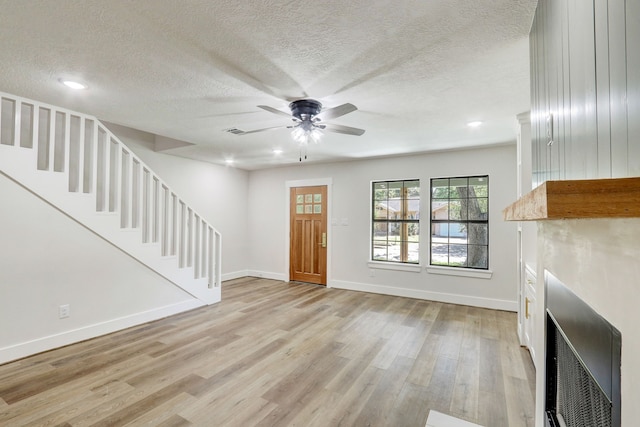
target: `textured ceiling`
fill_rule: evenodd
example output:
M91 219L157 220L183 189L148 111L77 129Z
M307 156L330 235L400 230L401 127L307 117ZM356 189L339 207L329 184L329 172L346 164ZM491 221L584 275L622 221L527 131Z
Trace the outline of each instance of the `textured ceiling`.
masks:
M218 163L232 157L240 169L255 169L297 162L299 152L287 129L240 136L224 132L229 128L248 130L288 124L288 119L257 108L261 103L286 111L290 100L308 97L321 101L326 109L348 102L357 106L359 110L329 122L366 129L362 137L325 132L321 143L309 146L307 163L402 154L502 143L515 140L515 115L529 109L528 33L537 0L360 0L342 1L150 0L0 0L0 90L91 114L103 120L193 144L165 151L170 154ZM73 78L87 83L90 89L74 93L57 82L59 78ZM465 125L471 120L483 120L483 127L471 129ZM273 155L273 148L282 148L285 153Z

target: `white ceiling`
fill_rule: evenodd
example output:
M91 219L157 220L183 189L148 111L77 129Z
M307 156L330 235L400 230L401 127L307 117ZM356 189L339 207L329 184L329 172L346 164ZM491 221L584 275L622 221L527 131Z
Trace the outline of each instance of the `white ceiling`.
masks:
M515 141L515 115L529 109L528 33L537 0L352 0L348 1L236 0L0 0L0 90L94 115L100 119L193 144L165 151L170 154L222 164L226 158L234 158L236 167L250 170L298 162L299 151L287 129L237 136L224 131L229 128L248 130L288 124L288 119L257 108L261 103L286 111L291 100L309 97L321 101L326 109L348 102L357 106L359 110L329 122L366 129L362 137L325 132L321 143L309 147L307 163L414 153ZM86 83L90 89L76 93L59 84L59 78L72 78ZM473 129L465 125L471 120L483 120L483 126ZM284 154L273 155L272 148L284 148Z

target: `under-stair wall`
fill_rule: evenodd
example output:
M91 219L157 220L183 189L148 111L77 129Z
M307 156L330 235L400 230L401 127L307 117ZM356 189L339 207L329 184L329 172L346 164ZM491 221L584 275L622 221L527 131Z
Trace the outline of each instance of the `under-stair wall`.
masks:
M180 197L99 121L94 117L0 92L0 173L4 174L121 250L206 304L218 302L221 296L221 234L183 201Z

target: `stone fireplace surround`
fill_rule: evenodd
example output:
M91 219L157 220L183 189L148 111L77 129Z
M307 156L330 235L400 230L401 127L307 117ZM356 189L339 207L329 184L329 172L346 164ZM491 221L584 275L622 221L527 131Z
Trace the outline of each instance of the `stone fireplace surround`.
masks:
M549 271L574 293L619 330L623 338L621 356L621 414L622 426L635 426L640 418L640 323L640 178L625 178L617 180L590 180L591 190L584 192L571 185L579 181L555 181L562 184L560 188L574 188L556 198L572 206L596 206L598 210L565 208L565 213L546 206L540 208L540 204L554 203L554 197L549 197L551 184L545 188L539 187L503 211L507 220L519 221L526 220L538 221L537 244L537 276L543 278L545 269ZM536 427L544 427L545 370L541 363L536 370ZM544 329L545 303L537 304L538 333L533 342L538 354L544 354L545 342ZM538 301L545 301L544 280L539 280L536 287ZM621 183L622 190L610 186L614 181ZM542 214L550 211L555 213L552 218ZM587 180L579 182L578 187L583 188ZM599 186L600 182L607 185Z

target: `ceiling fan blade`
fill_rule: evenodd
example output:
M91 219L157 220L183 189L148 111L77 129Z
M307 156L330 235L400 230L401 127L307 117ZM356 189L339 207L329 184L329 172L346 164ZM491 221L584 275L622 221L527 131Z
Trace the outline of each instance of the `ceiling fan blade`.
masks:
M239 135L243 135L261 132L267 131L281 129L288 128L290 127L285 125L283 126L278 126L253 130L248 131L234 132L232 133Z
M321 111L317 116L323 121L330 120L335 118L340 117L349 113L357 110L356 106L350 103L346 103L326 110Z
M279 115L284 116L288 118L290 118L293 116L289 113L286 113L282 111L272 107L264 105L259 105L256 107L258 107L266 111Z
M332 124L326 124L325 130L337 133L360 136L365 133L366 130L347 126Z

